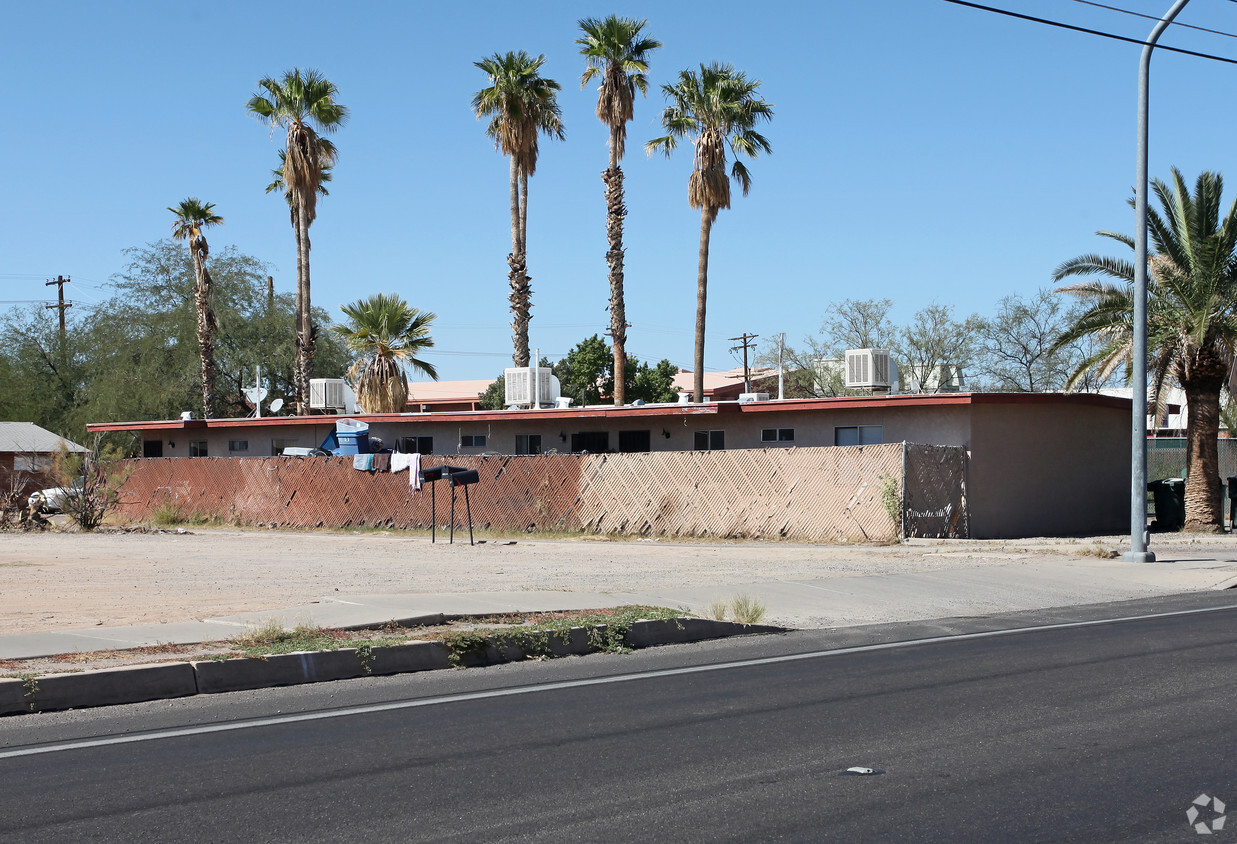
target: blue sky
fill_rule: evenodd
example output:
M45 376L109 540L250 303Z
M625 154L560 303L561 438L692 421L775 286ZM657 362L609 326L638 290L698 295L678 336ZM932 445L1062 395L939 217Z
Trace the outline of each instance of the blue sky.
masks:
M532 343L552 358L608 326L602 171L607 132L595 116L595 90L580 90L576 19L613 13L650 19L647 31L665 44L650 66L655 87L703 61L729 61L756 78L777 116L764 128L774 154L750 163L754 188L719 217L712 236L706 369L735 367L729 336L786 332L789 343L816 332L831 302L849 298L890 297L898 323L933 301L986 315L1006 293L1034 293L1062 260L1113 245L1093 236L1096 229L1131 230L1138 47L929 0L826 0L816 3L510 3L57 2L6 7L7 44L0 58L6 105L0 154L0 303L50 297L44 278L71 275L67 295L84 310L108 295L107 280L124 265L123 249L161 239L169 232L169 206L190 195L212 202L227 221L211 238L272 263L278 290L295 289L295 245L282 199L263 192L282 142L244 110L258 79L297 66L318 68L337 84L352 121L333 137L342 154L312 232L313 302L338 315L338 305L378 291L393 292L438 315L432 359L444 379L489 378L511 364L505 257L509 248L507 168L468 106L485 79L471 62L496 52L521 49L548 57L543 73L559 81L567 142L545 142L530 189L529 260L534 292ZM656 89L637 104L626 157L629 354L691 368L699 217L685 202L690 146L668 159L643 155L642 143L658 134L662 97ZM1151 174L1229 169L1237 126L1230 103L1237 66L1161 52L1153 64ZM1143 38L1153 24L1069 0L992 0L991 5ZM1237 3L1194 0L1178 21L1237 32ZM1223 55L1237 55L1232 39L1174 28L1161 43ZM1111 4L1159 16L1170 0L1112 0Z

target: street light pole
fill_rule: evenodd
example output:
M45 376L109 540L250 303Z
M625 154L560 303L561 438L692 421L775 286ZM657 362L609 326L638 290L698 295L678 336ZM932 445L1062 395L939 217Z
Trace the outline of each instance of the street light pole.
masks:
M1190 0L1176 0L1167 13L1159 20L1145 43L1141 56L1139 82L1136 194L1135 265L1135 287L1133 304L1131 490L1131 549L1123 555L1123 560L1130 562L1155 562L1155 554L1149 550L1146 522L1147 456L1147 334L1146 310L1148 281L1147 226L1149 77L1152 52L1159 37Z

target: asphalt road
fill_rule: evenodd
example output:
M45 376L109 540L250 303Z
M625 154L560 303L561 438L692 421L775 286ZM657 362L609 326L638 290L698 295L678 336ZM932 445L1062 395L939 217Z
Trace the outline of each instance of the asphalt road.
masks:
M790 634L609 656L367 680L0 720L0 839L26 841L133 840L494 840L1199 841L1185 814L1199 794L1236 802L1237 608L1233 592L1045 614ZM995 635L976 632L1081 620L1087 624ZM1103 623L1093 621L1160 612L1180 614ZM853 765L878 769L870 776L839 775ZM1204 823L1216 816L1210 804L1198 813Z

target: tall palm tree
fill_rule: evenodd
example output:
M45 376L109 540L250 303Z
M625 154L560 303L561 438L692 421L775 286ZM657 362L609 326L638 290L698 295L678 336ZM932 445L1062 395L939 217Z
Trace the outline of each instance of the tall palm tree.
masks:
M296 224L297 204L292 194L288 191L284 173L286 164L287 154L285 149L279 149L278 154L280 167L271 170L272 181L265 189L265 193L282 192L289 207L291 221L295 230ZM332 167L323 165L320 183L316 192L323 197L330 195L325 183L332 181ZM319 143L323 148L324 155L334 158L333 146L329 140L324 138L318 138Z
M753 128L760 122L771 120L774 108L757 94L759 80L750 80L730 64L700 65L699 73L691 70L681 71L676 85L662 85L663 94L671 103L663 110L662 123L667 135L646 142L646 150L650 155L659 150L670 156L681 138L690 138L695 150L693 168L688 187L689 206L701 209L701 228L699 252L693 402L703 402L704 356L709 246L712 226L720 210L730 207L730 177L739 183L745 196L750 190L751 178L746 166L737 158L741 154L755 159L761 152L772 153L768 140ZM735 156L728 179L726 170L727 146Z
M422 371L436 381L438 377L434 365L417 357L422 351L435 345L429 332L436 315L410 306L398 295L381 293L340 307L347 318L346 323L331 328L358 357L349 370L348 376L354 385L359 406L366 412L375 413L403 412L407 401L406 369Z
M1176 379L1185 393L1188 417L1187 440L1186 527L1198 530L1223 528L1218 469L1218 438L1221 392L1227 382L1237 349L1237 201L1222 218L1222 176L1205 171L1198 176L1192 196L1179 170L1172 169L1172 185L1154 179L1151 184L1163 212L1148 207L1148 229L1155 252L1149 261L1147 312L1147 343L1152 381L1152 399L1158 411L1166 382ZM1056 344L1057 348L1085 336L1096 336L1102 344L1073 374L1071 384L1092 368L1106 375L1122 364L1132 366L1134 262L1090 253L1063 263L1053 273L1057 281L1073 276L1095 276L1116 281L1091 280L1061 289L1084 300L1085 308ZM1132 237L1102 230L1099 234L1134 248ZM1146 385L1133 384L1133 390L1146 389Z
M215 387L214 334L218 326L218 320L213 308L213 281L205 263L209 255L209 246L203 232L207 228L224 223L223 217L214 214L214 203L204 203L196 197L191 197L166 210L173 212L172 234L174 239L187 241L192 259L195 276L195 301L201 374L203 418L213 418L215 411Z
M625 152L626 124L634 117L634 99L636 91L647 93L648 55L663 45L654 39L640 35L647 21L610 15L603 20L588 18L579 21L578 25L583 34L576 42L586 60L586 68L582 76L581 87L600 74L597 116L609 129L609 163L602 175L607 206L607 232L609 248L606 255L609 270L611 331L615 379L614 402L620 406L626 402L625 377L627 357L625 348L627 323L625 318L623 224L626 213L624 190L624 174L620 164Z
M271 126L286 128L287 139L282 169L284 188L289 201L297 248L297 306L295 382L297 413L308 413L309 381L312 375L315 335L311 312L309 251L309 228L315 220L317 199L323 180L323 172L334 164L337 153L336 147L318 134L333 132L347 120L349 110L337 102L338 88L317 71L296 69L286 72L281 79L267 77L260 80L258 86L261 92L253 95L247 105L249 111Z
M556 96L561 87L556 81L542 77L539 72L545 61L544 55L533 58L523 50L490 56L473 64L487 74L492 85L474 94L472 106L478 118L490 117L486 131L500 151L510 159L510 200L512 239L512 251L508 256L514 351L513 364L518 367L528 366L530 357L528 335L531 304L531 277L527 272L526 246L528 178L535 173L538 155L538 135L543 134L562 140L565 133Z

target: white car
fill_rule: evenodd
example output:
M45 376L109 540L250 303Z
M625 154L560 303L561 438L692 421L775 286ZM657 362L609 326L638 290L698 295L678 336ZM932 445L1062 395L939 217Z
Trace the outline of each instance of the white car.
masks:
M33 492L29 498L28 503L32 511L51 512L63 512L67 498L76 495L80 495L83 487L82 479L77 479L68 487L51 488Z

